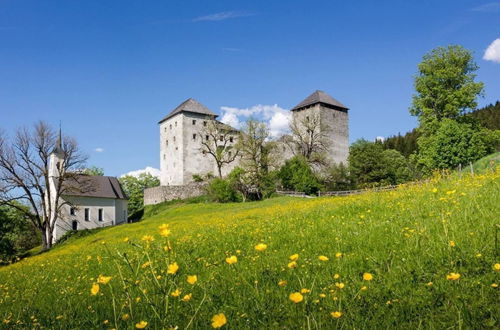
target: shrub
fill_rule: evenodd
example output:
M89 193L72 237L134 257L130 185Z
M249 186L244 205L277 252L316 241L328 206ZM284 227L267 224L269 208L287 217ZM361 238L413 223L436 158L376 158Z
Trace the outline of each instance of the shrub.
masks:
M230 202L235 202L242 201L236 190L231 183L230 180L225 179L215 178L209 184L207 188L207 192L211 200L217 202L223 203Z
M321 185L306 160L306 159L300 156L296 156L286 161L277 174L278 179L279 178L284 189L299 191L309 195L315 194L321 189Z

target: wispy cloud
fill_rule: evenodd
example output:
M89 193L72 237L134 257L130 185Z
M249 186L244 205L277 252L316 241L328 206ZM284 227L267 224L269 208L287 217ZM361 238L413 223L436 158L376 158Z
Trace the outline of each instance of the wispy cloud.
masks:
M488 3L472 8L471 11L480 12L500 12L500 2L491 2L493 3Z
M498 38L491 43L486 50L483 57L484 60L500 63L500 38Z
M191 20L194 22L211 21L221 21L229 19L244 17L253 16L256 14L252 12L242 11L226 11L198 17L197 17Z
M142 174L151 174L151 175L159 178L161 173L159 169L148 166L146 168L128 172L128 173L123 174L119 177L130 176L137 177Z
M100 153L104 152L104 149L100 147L96 148L95 147L94 151Z

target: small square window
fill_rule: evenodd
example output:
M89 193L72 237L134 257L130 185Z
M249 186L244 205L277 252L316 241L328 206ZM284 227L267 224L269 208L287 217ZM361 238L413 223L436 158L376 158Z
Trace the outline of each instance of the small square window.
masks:
M196 125L196 120L192 120L192 125Z
M209 139L209 135L206 135L205 138L207 142Z
M173 139L174 143L176 141L176 137L174 135Z
M196 140L196 134L193 134L192 137L193 140Z
M166 159L166 155L164 153L163 158L165 161Z
M175 150L178 150L178 147L175 147Z
M166 146L168 146L168 140L166 140Z
M233 137L231 136L229 140L230 140L231 143L233 143Z
M172 124L170 124L170 129L172 129Z
M219 140L222 141L224 140L224 136L222 135L220 135Z
M177 127L177 120L175 123L175 127Z

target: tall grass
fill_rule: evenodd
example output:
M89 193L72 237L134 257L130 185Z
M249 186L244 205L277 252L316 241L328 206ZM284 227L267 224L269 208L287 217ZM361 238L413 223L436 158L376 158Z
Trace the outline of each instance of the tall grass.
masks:
M495 264L500 263L495 238L500 208L499 169L482 175L434 179L426 184L406 186L390 192L368 193L356 196L307 199L279 198L253 203L168 205L150 212L150 217L138 223L104 229L93 235L69 241L51 251L0 269L0 315L3 327L94 328L206 328L216 326L253 329L260 328L498 328L500 272L495 270Z

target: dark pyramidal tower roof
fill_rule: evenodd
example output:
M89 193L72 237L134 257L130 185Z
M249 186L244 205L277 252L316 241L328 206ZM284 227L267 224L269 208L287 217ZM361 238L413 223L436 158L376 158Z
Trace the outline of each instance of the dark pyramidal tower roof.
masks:
M171 112L158 123L160 123L174 116L179 113L184 112L198 113L201 114L211 116L215 118L218 116L209 109L196 100L192 98L189 98L178 106Z
M293 108L291 110L293 111L302 109L319 103L335 109L348 110L348 108L340 102L329 95L323 91L317 90L314 92L301 102Z

